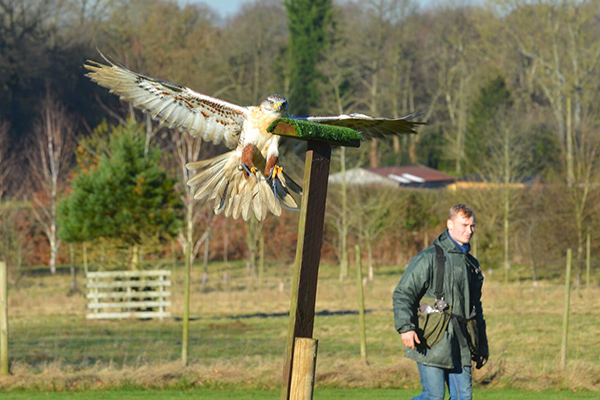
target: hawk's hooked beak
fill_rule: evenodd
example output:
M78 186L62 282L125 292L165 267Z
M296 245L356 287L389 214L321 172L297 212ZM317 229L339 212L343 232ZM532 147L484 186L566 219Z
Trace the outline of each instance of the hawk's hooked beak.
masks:
M278 102L277 101L276 108L278 111L283 111L287 112L288 108L288 104L287 101L281 101L283 102Z

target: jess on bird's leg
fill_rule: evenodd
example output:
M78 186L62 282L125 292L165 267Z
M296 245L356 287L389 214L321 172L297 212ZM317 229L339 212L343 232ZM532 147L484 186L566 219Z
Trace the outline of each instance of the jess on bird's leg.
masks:
M277 165L278 157L276 156L271 156L267 161L267 163L265 169L265 176L269 179L274 179L277 175L283 171L283 168Z

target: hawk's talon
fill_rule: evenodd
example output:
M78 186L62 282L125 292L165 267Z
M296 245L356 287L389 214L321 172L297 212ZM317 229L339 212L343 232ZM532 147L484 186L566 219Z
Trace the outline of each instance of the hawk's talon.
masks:
M271 169L269 176L268 177L269 180L273 180L276 179L279 174L283 173L283 167L276 165Z

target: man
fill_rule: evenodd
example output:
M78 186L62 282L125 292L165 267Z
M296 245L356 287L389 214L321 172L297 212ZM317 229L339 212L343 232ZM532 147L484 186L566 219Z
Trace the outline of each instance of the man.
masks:
M471 316L474 309L479 333L479 350L475 359L477 368L481 368L488 359L488 349L481 300L481 291L483 279L478 261L469 253L470 247L469 243L475 229L475 216L472 208L464 204L456 204L450 208L447 223L447 229L434 242L442 249L445 259L443 285L444 300L450 305L452 317L441 340L429 348L417 332L417 309L423 297L435 298L437 262L435 245L430 246L418 253L411 261L396 288L393 297L395 328L401 335L402 341L406 347L406 357L416 360L423 388L422 394L415 398L425 400L444 400L446 384L448 387L451 400L468 400L472 398L472 384L471 371L472 357L467 342L465 320Z

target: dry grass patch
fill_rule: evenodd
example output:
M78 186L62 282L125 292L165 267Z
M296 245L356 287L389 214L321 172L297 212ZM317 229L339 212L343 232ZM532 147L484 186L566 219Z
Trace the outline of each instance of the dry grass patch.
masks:
M1 387L46 390L98 389L108 387L146 387L150 388L203 387L278 388L287 330L291 273L290 267L270 266L263 282L256 282L241 264L210 264L208 286L202 287L199 270L193 270L190 335L190 366L184 368L179 362L181 347L181 319L162 321L86 321L84 293L68 296L69 276L27 276L9 288L10 340L13 376L0 379ZM561 283L543 282L537 287L524 283L504 287L500 282L490 281L484 287L484 307L488 324L491 356L488 366L474 373L475 385L496 388L600 390L600 363L596 351L600 346L600 309L590 306L590 300L600 296L600 289L595 287L588 293L576 287L572 293L567 369L563 372L558 365L564 291ZM356 289L354 278L339 282L336 266L322 266L318 287L314 337L319 339L317 382L318 387L395 388L413 388L419 385L418 372L413 362L403 357L404 350L398 334L394 331L391 295L402 271L397 268L381 268L365 288L368 352L368 366L360 360ZM179 269L174 275L172 312L175 317L182 316L183 276ZM223 281L224 268L228 273L228 282Z

